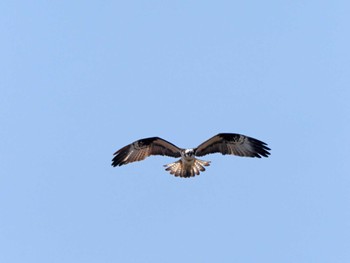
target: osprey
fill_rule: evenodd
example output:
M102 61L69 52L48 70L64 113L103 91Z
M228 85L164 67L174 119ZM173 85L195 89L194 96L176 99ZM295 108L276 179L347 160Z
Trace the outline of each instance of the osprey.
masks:
M217 153L248 157L255 157L259 158L264 157L268 157L270 148L267 147L267 144L261 141L244 135L232 133L220 133L207 140L195 148L186 149L180 148L169 142L159 137L151 137L138 140L122 148L114 153L115 157L111 160L114 167L124 165L132 162L144 160L147 157L154 155L171 156L169 157L182 158L175 162L165 165L166 169L165 170L176 176L188 178L200 174L201 171L205 171L204 166L209 166L210 161L206 161L195 158L209 154Z

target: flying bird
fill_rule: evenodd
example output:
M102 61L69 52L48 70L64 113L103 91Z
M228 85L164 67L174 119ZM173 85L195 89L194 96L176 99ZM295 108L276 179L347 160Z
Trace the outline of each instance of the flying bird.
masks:
M200 157L208 154L217 153L233 155L245 157L258 157L256 158L267 157L270 153L267 144L261 141L244 135L233 133L219 133L201 144L195 148L183 149L159 137L151 137L138 140L116 151L112 160L112 167L121 166L132 162L144 160L146 158L152 155L156 155L167 156L177 158L182 158L177 161L169 164L164 165L165 170L178 177L182 177L186 178L198 175L205 170L204 166L209 166L211 162L198 159L195 157Z

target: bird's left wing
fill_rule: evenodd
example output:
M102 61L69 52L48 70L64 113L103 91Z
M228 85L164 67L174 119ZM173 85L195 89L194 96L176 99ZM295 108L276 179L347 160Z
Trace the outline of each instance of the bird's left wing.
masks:
M172 157L180 157L181 155L180 153L181 149L169 142L161 138L157 137L147 138L138 140L122 148L114 153L115 156L112 160L112 166L119 166L127 164L132 162L144 160L147 157L154 155L164 155Z
M270 148L267 147L267 144L261 141L244 135L232 133L220 133L199 145L195 150L195 156L203 156L207 154L216 153L220 153L224 155L228 154L233 155L251 157L257 157L259 158L264 157L268 157Z

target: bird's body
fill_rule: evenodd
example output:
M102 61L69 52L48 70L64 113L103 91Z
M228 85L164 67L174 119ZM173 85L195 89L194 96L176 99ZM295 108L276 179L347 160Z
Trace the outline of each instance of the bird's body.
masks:
M192 177L205 170L204 166L209 166L210 161L201 160L196 158L196 156L202 156L213 153L220 153L224 155L228 154L232 155L261 158L261 156L266 157L270 154L266 143L244 135L231 133L221 133L200 144L197 148L192 148L186 149L180 148L169 142L158 137L152 137L138 140L122 148L113 154L115 155L112 161L112 166L119 166L127 164L131 162L140 161L151 155L164 155L177 158L182 157L178 161L165 165L167 171L176 176L183 177Z

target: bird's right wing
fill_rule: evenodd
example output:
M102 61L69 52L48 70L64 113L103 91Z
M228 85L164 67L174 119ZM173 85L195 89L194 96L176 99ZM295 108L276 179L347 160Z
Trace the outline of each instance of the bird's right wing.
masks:
M144 160L146 158L152 155L160 155L164 156L164 155L172 157L180 157L181 155L180 153L181 149L169 142L161 138L157 137L152 137L150 138L146 138L138 140L122 148L114 153L115 156L112 160L112 166L119 166L127 164L132 162Z

